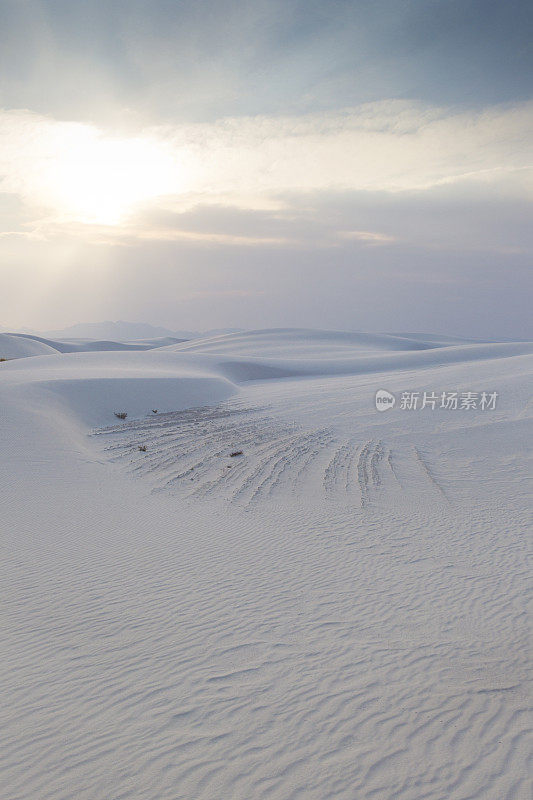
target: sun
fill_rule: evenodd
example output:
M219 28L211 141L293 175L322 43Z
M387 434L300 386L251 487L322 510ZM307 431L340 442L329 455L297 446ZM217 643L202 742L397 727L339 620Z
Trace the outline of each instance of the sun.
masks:
M121 138L110 138L89 127L80 126L63 145L50 169L50 190L54 206L64 219L90 224L116 225L122 222L137 208L160 196L181 193L184 188L184 164L178 164L175 154L161 142L149 137Z

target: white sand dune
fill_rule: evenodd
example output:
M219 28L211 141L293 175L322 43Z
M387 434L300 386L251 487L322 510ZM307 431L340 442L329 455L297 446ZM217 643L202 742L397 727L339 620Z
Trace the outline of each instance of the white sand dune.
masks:
M384 351L399 351L419 350L434 346L423 341L383 334L301 329L266 329L220 335L202 339L187 341L171 348L181 351L205 352L274 357L285 356L292 358L338 356L344 353Z
M19 387L19 391L33 395L39 390L52 395L67 408L71 408L86 425L102 425L113 420L115 411L126 411L130 417L143 416L152 410L167 411L215 403L238 391L238 386L249 381L327 376L360 375L425 369L457 363L482 361L531 353L531 343L499 343L439 346L372 334L350 334L322 331L276 330L226 335L196 342L187 342L158 347L124 349L117 342L117 353L107 347L99 349L100 342L92 342L93 350L86 343L78 352L47 353L47 359L5 364L2 374L6 384Z
M7 359L15 359L41 355L48 355L57 352L57 349L44 341L19 336L5 333L0 333L0 358Z
M15 340L15 344L20 353L31 355L49 354L55 352L65 353L82 352L133 351L153 349L159 347L177 344L186 340L170 337L125 341L86 339L81 338L54 340L31 334L22 334L0 334L0 336L7 336ZM39 348L38 344L46 346ZM11 358L22 356L15 355Z
M464 343L442 339L289 330L240 333L135 352L66 352L0 363L4 632L2 675L7 698L0 760L2 795L13 800L156 800L246 800L255 799L356 800L522 800L530 795L526 769L529 700L527 678L528 435L531 430L532 344ZM498 392L495 410L375 410L374 395L380 387L395 393L414 391ZM124 423L113 416L119 410L129 413Z

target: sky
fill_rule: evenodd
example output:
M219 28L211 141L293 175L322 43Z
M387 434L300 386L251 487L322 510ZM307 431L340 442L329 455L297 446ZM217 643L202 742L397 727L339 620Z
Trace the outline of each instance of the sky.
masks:
M0 330L44 330L106 319L142 321L175 329L314 327L350 330L429 332L484 338L532 338L531 206L532 186L532 4L515 0L175 0L0 0Z

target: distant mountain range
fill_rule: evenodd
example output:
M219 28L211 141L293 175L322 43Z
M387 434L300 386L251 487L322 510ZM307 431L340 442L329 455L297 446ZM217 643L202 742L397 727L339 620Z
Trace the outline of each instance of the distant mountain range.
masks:
M49 339L88 339L118 341L130 341L140 339L144 340L171 337L178 339L190 339L208 336L213 336L240 331L242 329L216 329L204 332L184 330L175 331L162 327L144 323L121 321L106 321L97 323L78 323L60 330L36 331L23 331L27 333L37 333L42 337Z

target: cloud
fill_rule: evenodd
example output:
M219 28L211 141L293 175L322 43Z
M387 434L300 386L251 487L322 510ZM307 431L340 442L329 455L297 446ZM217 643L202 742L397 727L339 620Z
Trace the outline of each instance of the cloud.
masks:
M333 190L407 191L430 188L439 184L477 180L496 181L510 174L514 174L518 192L531 185L531 175L521 171L529 165L528 132L533 121L533 103L489 108L481 112L456 112L405 101L384 101L326 114L312 114L295 117L264 117L225 119L213 124L162 129L158 131L183 159L191 176L190 192L224 198L270 196L292 191Z
M402 193L424 191L443 186L457 186L460 192L475 184L518 197L531 194L528 135L533 119L533 103L488 108L481 112L457 112L405 101L383 101L333 113L286 117L256 117L220 120L215 123L148 128L131 137L118 138L93 126L50 119L25 111L0 112L0 169L2 191L18 195L33 212L41 231L61 224L82 223L107 223L132 229L128 222L137 213L139 236L156 236L159 226L144 228L138 210L151 204L179 213L196 206L216 204L265 210L285 207L283 197L340 191ZM159 228L162 238L170 236Z
M77 320L116 317L147 320L173 328L249 327L298 325L382 330L416 328L476 336L526 336L529 329L530 257L530 173L527 147L532 104L490 107L480 112L460 112L412 102L386 101L330 113L298 116L232 118L210 123L149 127L130 137L115 137L102 128L49 118L26 111L0 113L0 199L7 214L0 245L4 291L0 299L0 317L14 327L58 328ZM101 197L118 201L105 210L121 211L110 225L99 219ZM79 198L69 206L60 185L67 168L69 190L79 191ZM163 193L150 174L151 163L162 165ZM106 154L120 153L120 170L108 172ZM148 174L149 182L143 192L134 178ZM134 191L123 192L122 169ZM86 179L91 190L89 206L82 181ZM82 155L87 144L89 170Z
M339 231L338 235L341 239L348 240L354 240L359 242L363 242L371 244L387 244L396 241L396 237L387 234L376 232L352 230L350 231Z

